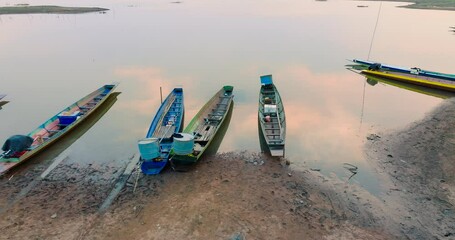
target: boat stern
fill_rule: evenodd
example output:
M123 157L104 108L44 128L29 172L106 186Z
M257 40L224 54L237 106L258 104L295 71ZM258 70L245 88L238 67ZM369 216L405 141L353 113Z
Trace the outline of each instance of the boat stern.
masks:
M284 144L280 144L278 145L269 145L269 147L270 153L272 157L284 157L285 151L285 149Z

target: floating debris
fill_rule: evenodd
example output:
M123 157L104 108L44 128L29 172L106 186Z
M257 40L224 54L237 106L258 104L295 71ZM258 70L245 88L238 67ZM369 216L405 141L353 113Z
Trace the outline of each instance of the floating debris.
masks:
M358 173L358 167L352 164L348 163L344 163L343 166L345 169L349 170L352 174L348 179L348 181L354 176Z
M365 138L367 138L367 140L373 141L377 140L381 138L379 135L375 134L371 134Z
M358 167L352 164L347 163L343 163L343 167L348 170L352 173L357 173L358 169Z

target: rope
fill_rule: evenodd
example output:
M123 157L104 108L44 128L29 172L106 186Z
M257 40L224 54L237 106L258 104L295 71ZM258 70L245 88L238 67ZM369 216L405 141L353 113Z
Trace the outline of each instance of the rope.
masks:
M137 174L136 173L136 178L133 190L133 194L135 193L137 186L139 178L141 172L139 167L140 165L140 164L139 162L136 166L136 170Z
M369 60L372 48L375 35L379 20L381 10L382 6L382 2L381 0L379 8L375 25L371 41L368 53L367 60ZM364 110L365 100L366 82L365 80L363 88L362 104L360 120L360 124L359 131L360 131L362 126L363 120Z
M373 44L373 39L374 41L375 34L379 20L380 13L382 6L382 2L381 0L380 4L377 17L376 22L374 29L372 38L370 44L370 46L368 54L367 60L369 60L370 55Z

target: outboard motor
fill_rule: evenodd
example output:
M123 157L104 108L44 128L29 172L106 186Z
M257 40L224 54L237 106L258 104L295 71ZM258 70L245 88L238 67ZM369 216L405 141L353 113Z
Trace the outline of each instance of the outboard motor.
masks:
M370 70L377 71L381 69L381 64L379 63L375 63L371 64L371 66L369 66L368 70Z

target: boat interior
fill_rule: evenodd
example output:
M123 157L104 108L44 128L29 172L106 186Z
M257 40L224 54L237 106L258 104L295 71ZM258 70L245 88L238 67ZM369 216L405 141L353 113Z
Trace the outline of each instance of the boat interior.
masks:
M165 107L164 111L167 114L163 114L158 122L160 123L155 130L152 136L158 138L171 138L174 133L175 133L177 128L176 123L178 123L182 117L181 107L183 103L181 98L176 98L176 95L171 95L167 105Z
M260 106L259 112L261 124L263 125L264 135L268 144L282 144L283 142L282 130L284 121L283 111L281 101L279 97L277 96L273 85L266 85L261 87Z
M37 129L29 135L35 140L32 144L32 149L37 147L44 143L63 130L68 126L77 120L83 115L93 108L109 93L111 89L100 89L89 96L77 102L44 123Z
M232 98L232 92L228 91L221 91L216 102L215 100L200 117L201 118L201 122L193 132L195 140L194 151L197 153L201 152L205 148L209 141L213 138L217 131L219 127L229 108Z

